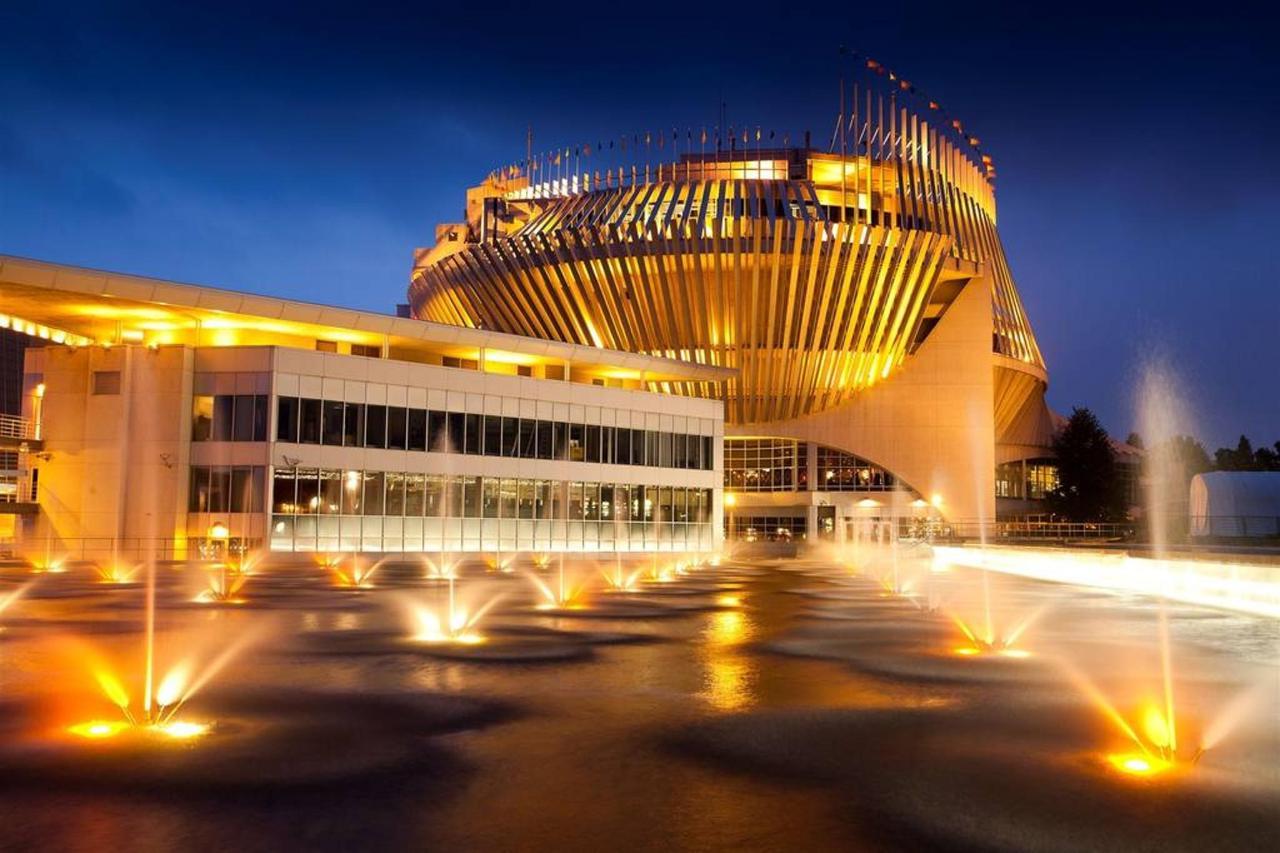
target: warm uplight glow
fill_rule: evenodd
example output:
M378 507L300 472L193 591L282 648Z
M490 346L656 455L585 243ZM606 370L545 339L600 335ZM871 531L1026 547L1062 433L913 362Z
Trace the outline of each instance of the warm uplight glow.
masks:
M209 528L208 535L211 540L218 541L224 541L228 539L229 535L229 530L226 524L219 522L215 522Z
M367 589L372 588L371 578L382 565L382 561L366 564L353 554L344 564L342 560L326 560L325 564L332 574L336 586L349 589Z
M112 564L108 566L98 566L96 569L100 579L103 583L118 584L130 583L141 568L140 564L129 566L118 564Z
M501 599L500 595L477 602L475 594L465 597L459 595L457 579L451 576L447 580L447 600L430 605L417 601L407 601L409 616L413 627L411 638L421 643L473 645L485 642L487 638L477 630L480 622Z
M726 507L732 507L736 506L737 500L736 493L728 492L724 494L723 500Z
M66 731L71 734L91 740L104 740L126 734L157 735L176 740L186 740L202 736L209 731L210 725L185 721L175 721L136 725L132 725L123 721L107 721L95 720L69 726Z
M1141 777L1150 777L1165 772L1174 766L1171 762L1150 755L1139 753L1115 753L1107 756L1108 762L1116 769L1125 774Z

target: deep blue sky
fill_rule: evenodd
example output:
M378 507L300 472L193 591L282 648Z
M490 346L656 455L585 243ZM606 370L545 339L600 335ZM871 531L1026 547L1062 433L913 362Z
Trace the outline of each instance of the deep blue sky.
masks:
M430 243L433 224L458 218L464 190L494 166L522 158L526 125L532 121L538 149L662 127L714 125L722 97L731 123L827 133L834 118L839 44L873 55L931 93L981 137L999 165L1000 226L1014 272L1051 370L1050 402L1059 410L1088 404L1122 437L1133 425L1132 386L1137 364L1158 344L1184 378L1209 450L1243 432L1268 443L1280 437L1280 170L1276 169L1280 48L1268 17L1227 4L1202 7L1203 16L1065 4L1055 13L1031 5L951 4L936 12L919 2L876 11L877 4L682 4L541 3L531 6L328 3L282 6L262 0L247 4L5 4L0 13L0 252L386 311L403 298L412 248Z

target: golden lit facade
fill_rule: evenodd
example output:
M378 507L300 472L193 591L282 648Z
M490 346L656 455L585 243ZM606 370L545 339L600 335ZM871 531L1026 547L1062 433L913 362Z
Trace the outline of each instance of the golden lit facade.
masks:
M49 566L65 559L134 560L150 548L162 557L245 548L290 552L460 553L714 551L720 539L722 408L718 401L646 391L647 382L722 382L732 374L723 368L185 284L0 256L0 302L12 326L49 342L26 350L22 374L22 416L5 419L0 440L18 460L10 495L0 489L0 518L17 518L9 536ZM107 580L126 581L132 570L126 566ZM209 594L235 596L225 584Z
M955 377L966 398L945 395L986 442L982 465L1043 455L1048 420L1042 399L1048 375L997 234L992 171L949 136L887 98L859 99L844 155L805 148L761 149L758 141L726 153L686 152L662 163L561 173L498 174L468 193L468 222L438 227L436 246L418 253L408 292L415 317L732 368L737 374L725 383L648 382L671 393L723 398L729 436L807 438L890 469L917 498L940 488L957 496L951 503L965 516L991 515L994 489L991 472L975 487L972 462L948 464L941 476L912 452L871 436L861 425L878 420L874 412L842 417L860 402L886 412L939 399L936 382L912 381L931 388L869 396L877 387L894 385L966 292L986 292L985 317L966 309L966 356L984 359L981 379ZM884 414L902 427L898 443L920 441L934 447L950 438L921 433L929 416ZM948 431L947 417L933 416L933 426Z

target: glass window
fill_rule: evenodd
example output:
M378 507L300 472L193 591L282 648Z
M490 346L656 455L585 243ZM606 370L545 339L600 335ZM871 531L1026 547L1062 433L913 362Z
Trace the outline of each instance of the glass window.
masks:
M354 470L347 470L342 473L342 515L356 515L362 513L363 501L363 479L360 471Z
M483 431L484 435L483 446L484 455L491 456L500 456L502 449L502 418L498 416L486 415L483 419Z
M630 521L632 517L631 512L630 495L631 487L624 484L619 484L614 487L615 516L617 521L622 522Z
M318 471L314 469L297 469L297 497L298 513L303 514L316 514L319 505L318 486Z
M387 411L387 423L386 448L401 450L406 448L406 440L408 411L403 407L389 407Z
M230 512L248 512L253 504L253 497L250 492L251 484L250 476L252 472L246 467L232 467L232 488L230 488ZM250 402L250 411L254 411Z
M428 446L430 450L437 452L446 452L449 444L448 431L448 419L445 411L428 411Z
M405 503L404 514L409 517L420 517L424 515L425 503L425 474L405 474Z
M645 430L631 429L631 464L636 465L646 465L646 435Z
M571 482L569 486L568 509L568 518L572 520L581 520L584 516L584 484L580 482Z
M615 427L601 427L601 461L605 463L614 463L615 459L614 451L615 437Z
M582 495L582 510L584 519L590 521L598 521L600 518L599 483L584 483Z
M444 478L439 475L426 475L424 485L424 514L428 517L439 517L443 514L445 489Z
M535 483L535 494L534 517L538 519L545 519L550 517L551 509L551 484L547 481L538 479Z
M387 472L386 477L385 506L385 516L403 516L405 512L405 474L392 472Z
M500 481L496 478L489 477L482 480L482 517L487 518L497 518L499 510L499 493Z
M613 483L605 483L600 485L599 508L600 506L600 520L605 521L609 521L613 520L615 513L614 493L615 487Z
M363 514L367 516L374 515L382 515L384 510L384 472L364 472L364 501Z
M592 463L597 463L601 461L601 427L597 425L587 425L585 429L585 461Z
M230 437L232 441L249 441L253 440L254 416L254 406L255 398L251 395L235 395L233 406L234 411L232 433Z
M211 440L214 403L214 397L206 395L193 397L192 441L206 441Z
M465 416L461 413L449 412L448 417L448 441L447 448L448 452L465 453Z
M202 466L192 466L191 471L191 483L189 499L189 511L204 513L209 512L209 468Z
M586 427L582 424L573 423L568 425L568 459L572 461L585 461L585 433Z
M413 451L425 451L427 447L427 411L420 409L409 409L407 417L407 449Z
M517 480L510 478L503 478L500 485L499 508L499 518L517 518L518 484Z
M445 478L445 489L443 495L443 512L446 517L456 518L462 516L463 510L463 478L455 476Z
M300 399L299 442L306 444L319 444L321 440L321 401L314 399Z
M537 448L536 458L541 459L551 459L555 458L553 453L554 443L553 429L552 422L539 420L537 423L537 438L536 440Z
M659 437L660 446L659 455L659 465L662 467L674 467L673 456L673 440L674 436L670 433L662 432Z
M277 422L277 440L285 442L294 443L298 442L298 428L299 402L297 398L291 397L280 397L278 401Z
M265 395L255 395L254 402L253 435L252 440L260 442L267 440L268 415L269 396Z
M122 376L120 371L94 371L92 377L92 395L117 395L121 393L121 382Z
M209 501L208 512L223 513L229 511L230 475L230 468L223 466L210 467L209 494Z
M479 477L462 477L462 517L471 518L481 517L481 481Z
M627 465L631 464L631 430L624 427L622 428L617 428L614 432L616 444L616 460L617 464L623 464Z
M507 457L518 457L520 448L519 431L520 419L512 417L503 417L502 422L502 456Z
M518 487L519 491L518 500L518 517L521 519L531 519L535 518L535 510L536 506L535 501L535 481L531 480L520 480Z
M568 424L566 423L557 421L552 423L553 435L553 458L557 460L566 460L568 457Z
M364 446L364 405L356 403L345 403L345 409L343 445L354 447Z
M219 395L214 398L214 413L212 437L214 441L232 441L234 419L233 415L234 409L234 397Z
M714 470L714 452L713 437L709 436L701 436L701 454L702 470Z
M371 404L366 407L365 447L382 448L387 446L387 410L385 406Z
M519 425L519 446L518 455L522 458L532 459L537 457L537 450L536 433L537 421L532 419L521 419Z
M342 511L343 505L342 475L340 471L329 469L320 469L318 473L318 493L319 497L317 507L318 513L324 515L337 515Z
M275 469L273 476L272 494L273 504L273 512L279 514L296 514L297 510L296 501L296 478L294 469L287 468L283 469Z
M656 431L646 431L646 449L645 464L651 467L656 467L659 463L659 433Z
M323 401L323 421L322 444L333 446L341 446L342 442L344 427L343 403L339 401Z
M482 448L481 416L477 414L465 414L465 453L472 455L480 455Z

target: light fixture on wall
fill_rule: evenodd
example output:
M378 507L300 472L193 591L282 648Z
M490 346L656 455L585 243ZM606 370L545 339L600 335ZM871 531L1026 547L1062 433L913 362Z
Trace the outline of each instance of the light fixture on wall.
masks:
M292 457L286 454L282 454L282 459L286 467L296 468L302 460L296 457Z
M160 454L160 458L163 465L168 469L172 469L175 463L172 454L166 452Z

